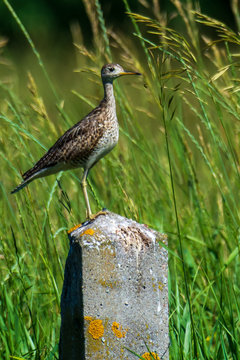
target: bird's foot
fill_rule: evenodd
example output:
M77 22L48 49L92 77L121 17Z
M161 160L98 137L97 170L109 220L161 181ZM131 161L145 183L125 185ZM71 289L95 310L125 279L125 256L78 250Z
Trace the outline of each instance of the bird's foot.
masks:
M102 215L106 215L108 211L107 210L105 207L104 209L100 211L95 214L88 214L87 219L87 220L92 221L98 217L98 216Z

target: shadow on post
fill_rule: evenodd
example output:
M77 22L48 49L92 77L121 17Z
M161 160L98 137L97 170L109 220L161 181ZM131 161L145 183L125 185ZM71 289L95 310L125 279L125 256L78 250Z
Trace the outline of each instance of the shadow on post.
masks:
M82 289L82 249L78 242L72 242L70 238L70 249L65 267L64 280L63 288L61 298L61 325L59 349L59 360L85 360L85 351L84 328L83 294Z

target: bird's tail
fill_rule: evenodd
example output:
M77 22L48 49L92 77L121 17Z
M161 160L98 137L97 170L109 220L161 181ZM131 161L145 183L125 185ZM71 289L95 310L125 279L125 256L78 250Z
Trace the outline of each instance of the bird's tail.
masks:
M38 175L41 174L42 170L37 172L34 172L33 169L35 168L32 168L30 169L21 176L23 176L23 180L16 188L11 191L11 194L13 194L19 191L26 186L32 181L36 178L40 176Z
M13 194L19 191L35 179L43 176L47 176L52 174L56 172L55 169L56 168L43 168L37 171L36 172L35 167L32 168L25 173L23 175L23 182L10 192ZM62 169L60 169L56 171L60 171Z
M13 194L19 191L27 185L34 179L30 178L26 180L23 180L21 184L19 184L16 188L11 191L11 194Z

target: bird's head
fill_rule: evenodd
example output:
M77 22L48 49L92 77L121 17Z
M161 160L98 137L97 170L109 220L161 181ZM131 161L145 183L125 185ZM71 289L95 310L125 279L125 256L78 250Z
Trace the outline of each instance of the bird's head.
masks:
M126 75L141 75L141 74L137 72L127 71L122 68L119 64L107 64L103 66L101 71L101 75L103 82L111 82L115 79L121 76Z

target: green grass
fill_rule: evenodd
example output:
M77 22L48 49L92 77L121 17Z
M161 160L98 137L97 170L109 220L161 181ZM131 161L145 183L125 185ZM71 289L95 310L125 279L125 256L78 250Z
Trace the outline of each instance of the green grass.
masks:
M50 76L28 32L6 0L3 1L10 9L9 17L14 16L32 49L32 62L36 61L38 82L30 74L24 86L30 90L23 100L15 88L0 82L0 125L1 190L0 265L0 358L45 359L57 359L60 322L60 297L63 280L64 265L68 250L66 230L85 218L85 207L79 181L81 170L66 173L36 181L14 196L8 194L21 181L21 173L30 168L68 127L76 122L98 103L102 95L102 87L99 75L101 65L112 58L128 68L142 72L143 78L120 79L115 85L119 120L121 128L119 146L92 169L89 176L91 205L95 212L105 206L112 211L144 223L169 235L169 261L170 359L240 359L239 331L240 293L239 249L240 243L239 222L239 138L240 122L239 99L239 35L219 22L194 11L190 0L186 8L174 1L183 32L169 28L163 16L153 12L151 19L132 13L127 0L123 1L134 31L124 36L108 31L100 3L96 0L96 13L88 13L93 29L102 29L91 50L84 48L77 32L73 34L79 64L71 92L64 93L64 83L57 87L58 79ZM215 30L215 42L197 32L201 22L201 31ZM40 88L53 95L48 97ZM70 74L73 69L64 69Z

